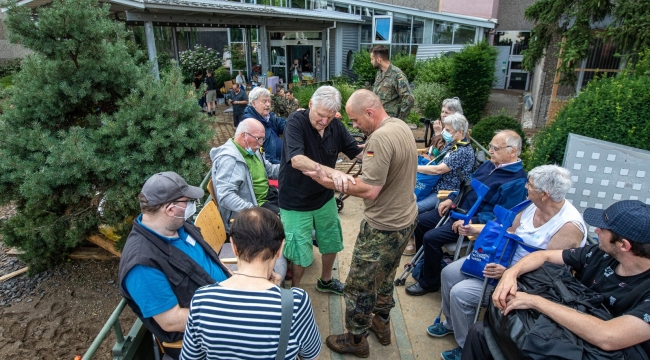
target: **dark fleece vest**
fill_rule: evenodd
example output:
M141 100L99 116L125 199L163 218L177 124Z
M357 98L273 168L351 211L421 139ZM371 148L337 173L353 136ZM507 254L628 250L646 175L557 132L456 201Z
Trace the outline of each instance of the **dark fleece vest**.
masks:
M134 221L134 225L123 249L119 267L119 282L120 292L134 312L141 320L147 328L163 342L174 342L183 339L183 332L167 332L162 329L153 318L143 318L139 307L133 300L123 285L126 274L136 265L142 265L157 269L165 274L181 308L189 308L191 300L196 290L203 286L216 283L214 279L198 264L190 257L174 246L166 242ZM231 276L228 270L220 261L217 254L203 238L198 228L188 222L184 222L184 229L204 250L210 259L220 266L226 276Z

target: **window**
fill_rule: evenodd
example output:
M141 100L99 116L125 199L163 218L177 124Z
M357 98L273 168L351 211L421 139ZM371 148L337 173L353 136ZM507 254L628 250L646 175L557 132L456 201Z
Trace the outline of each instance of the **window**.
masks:
M387 16L375 16L374 21L374 36L373 43L390 43L391 37L391 18Z
M434 28L435 30L433 36L433 44L452 44L453 38L453 24L448 22L441 22L435 21Z
M415 44L422 44L423 40L425 21L423 18L414 17L413 19L412 34L412 43Z
M476 32L476 27L472 26L458 24L454 24L454 35L453 44L462 44L460 45L469 44L474 44Z
M392 21L392 43L410 43L411 33L411 16L399 14L394 14Z
M353 62L353 57L354 55L352 51L353 50L349 50L347 54L346 61L346 66L348 70L352 70Z
M368 23L361 25L361 35L360 42L363 43L371 43L372 41L372 35L371 37L372 29L372 25L371 23Z

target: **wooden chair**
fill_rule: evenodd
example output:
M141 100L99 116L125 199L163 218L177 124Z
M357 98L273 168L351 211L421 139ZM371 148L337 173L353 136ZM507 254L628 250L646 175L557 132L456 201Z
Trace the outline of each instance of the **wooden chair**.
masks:
M210 244L217 253L220 253L224 245L228 241L228 236L226 232L224 222L219 211L214 189L212 179L209 179L206 186L212 200L205 204L203 209L199 213L196 218L195 225L200 228L205 240ZM220 258L221 262L227 265L236 265L236 258ZM231 249L225 252L230 253Z
M224 82L224 86L227 92L228 91L232 89L233 81L232 81L229 80Z

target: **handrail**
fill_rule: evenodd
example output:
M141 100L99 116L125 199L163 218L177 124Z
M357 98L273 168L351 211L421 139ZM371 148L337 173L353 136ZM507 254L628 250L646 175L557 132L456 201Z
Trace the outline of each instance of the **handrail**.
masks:
M488 158L490 157L489 152L486 148L485 148L477 141L470 136L468 135L469 138L472 144L478 148L485 153L486 157Z
M103 342L110 331L111 328L113 328L115 335L117 343L121 343L125 341L124 337L119 321L119 317L121 313L127 304L126 299L122 298L122 299L100 331L99 333L83 356L81 360L90 360L95 354L102 342Z

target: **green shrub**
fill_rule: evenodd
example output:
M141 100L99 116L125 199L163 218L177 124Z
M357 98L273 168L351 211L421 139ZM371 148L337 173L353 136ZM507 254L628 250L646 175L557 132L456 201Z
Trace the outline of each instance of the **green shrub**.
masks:
M442 102L447 96L447 90L445 86L437 83L417 83L413 92L415 100L415 105L419 111L423 116L432 119L436 119L440 117Z
M179 54L179 62L184 75L186 77L190 79L194 79L194 73L201 71L204 75L207 70L211 69L213 70L221 68L221 59L218 52L211 48L205 47L197 43L194 48L189 50L184 51Z
M415 63L415 55L411 55L403 53L395 54L391 60L391 64L397 67L402 70L407 77L409 82L413 82L416 76Z
M0 79L0 89L5 89L13 85L12 84L13 75L8 75L1 78Z
M464 114L468 121L473 124L478 122L486 105L487 105L494 81L495 81L494 67L497 51L486 42L482 42L475 45L467 46L461 51L457 53L452 57L453 65L449 91L450 95L459 97L463 105Z
M291 89L293 89L293 94L300 104L300 106L304 108L308 108L309 101L314 93L318 87L315 85L309 85L307 86L295 86Z
M563 160L568 134L572 133L646 150L650 150L650 100L650 77L646 76L621 75L616 77L595 79L590 82L586 88L557 114L556 118L549 126L542 129L533 139L534 152L532 157L531 166L556 163L561 164Z
M487 149L491 140L494 136L496 131L501 130L512 130L519 134L522 139L522 153L526 152L528 148L528 145L524 131L520 123L511 117L501 114L502 115L490 116L485 118L471 128L471 137Z
M233 77L227 69L223 68L218 68L220 69L215 70L213 74L213 76L216 82L218 88L220 88L224 86L224 81L228 81L233 79Z
M434 57L419 61L416 62L415 67L416 73L414 82L429 83L436 83L448 86L451 78L453 64L452 57L446 56L442 56L438 57Z
M420 118L424 116L420 114L417 112L412 110L405 121L407 123L414 124L421 127Z
M370 52L366 50L362 50L354 53L353 58L352 71L357 77L357 81L362 83L369 82L371 86L374 82L377 71L372 65L370 59Z
M183 85L180 70L174 67L170 73L163 72L159 81L153 79L148 65L140 65L125 40L129 35L123 23L109 19L109 5L102 6L95 0L65 0L52 3L51 7L39 9L38 23L32 20L32 9L10 5L5 22L12 41L19 42L34 52L23 60L21 71L16 74L7 101L14 108L6 108L0 120L0 205L15 204L16 214L2 223L0 228L5 244L26 250L21 259L29 264L30 272L37 272L64 260L67 253L82 243L102 223L115 227L117 235L125 238L131 225L124 220L137 216L140 212L136 196L147 178L158 171L174 170L193 184L198 184L208 168L201 156L213 133L205 116L200 114L189 85ZM39 101L34 101L34 94L38 94Z

